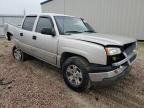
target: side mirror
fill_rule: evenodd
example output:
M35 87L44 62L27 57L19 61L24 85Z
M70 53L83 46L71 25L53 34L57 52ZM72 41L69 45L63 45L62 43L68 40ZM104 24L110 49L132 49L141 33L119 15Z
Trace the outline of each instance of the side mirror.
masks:
M42 34L50 35L55 36L56 35L53 28L43 28L41 31Z

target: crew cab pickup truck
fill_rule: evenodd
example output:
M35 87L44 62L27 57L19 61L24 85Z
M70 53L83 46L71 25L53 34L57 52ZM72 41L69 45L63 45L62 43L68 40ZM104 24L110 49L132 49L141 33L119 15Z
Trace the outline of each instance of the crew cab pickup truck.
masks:
M95 32L95 31L84 19L66 15L50 13L45 13L41 14L34 14L25 16L20 28L7 24L5 26L6 38L9 40L13 39L15 44L12 51L14 58L18 61L23 61L28 54L35 57L50 64L59 68L62 70L64 80L67 85L72 89L76 91L81 92L90 87L94 84L97 85L110 85L125 77L129 73L132 64L135 60L137 55L137 43L136 39L129 38L120 36L103 34Z

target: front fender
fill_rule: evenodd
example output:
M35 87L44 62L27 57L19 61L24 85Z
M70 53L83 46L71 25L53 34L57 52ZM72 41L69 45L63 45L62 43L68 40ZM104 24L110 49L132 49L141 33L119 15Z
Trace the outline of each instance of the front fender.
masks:
M83 41L70 39L63 39L63 40L59 42L58 53L59 59L63 53L66 52L72 53L78 55L82 56L88 60L90 64L91 63L96 64L106 65L107 63L107 58L105 50L103 46L101 45L100 45L93 43Z

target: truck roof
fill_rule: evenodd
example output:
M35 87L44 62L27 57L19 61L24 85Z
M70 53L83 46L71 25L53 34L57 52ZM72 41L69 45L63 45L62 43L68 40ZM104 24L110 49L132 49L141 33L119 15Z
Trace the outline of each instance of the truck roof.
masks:
M28 14L25 16L39 16L43 15L54 16L71 16L69 15L62 14L50 13L38 13L34 14ZM74 17L76 16L72 16L70 17Z

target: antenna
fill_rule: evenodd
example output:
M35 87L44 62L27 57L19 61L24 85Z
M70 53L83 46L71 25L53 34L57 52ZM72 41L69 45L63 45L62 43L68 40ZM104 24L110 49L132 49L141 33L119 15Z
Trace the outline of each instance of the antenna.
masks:
M64 0L64 14L66 14L65 11L66 5L66 1Z
M23 11L25 17L26 13L26 10L25 9Z
M66 14L65 11L66 5L66 1L64 0L64 16ZM65 28L64 21L64 17L63 19L63 33L65 32Z

